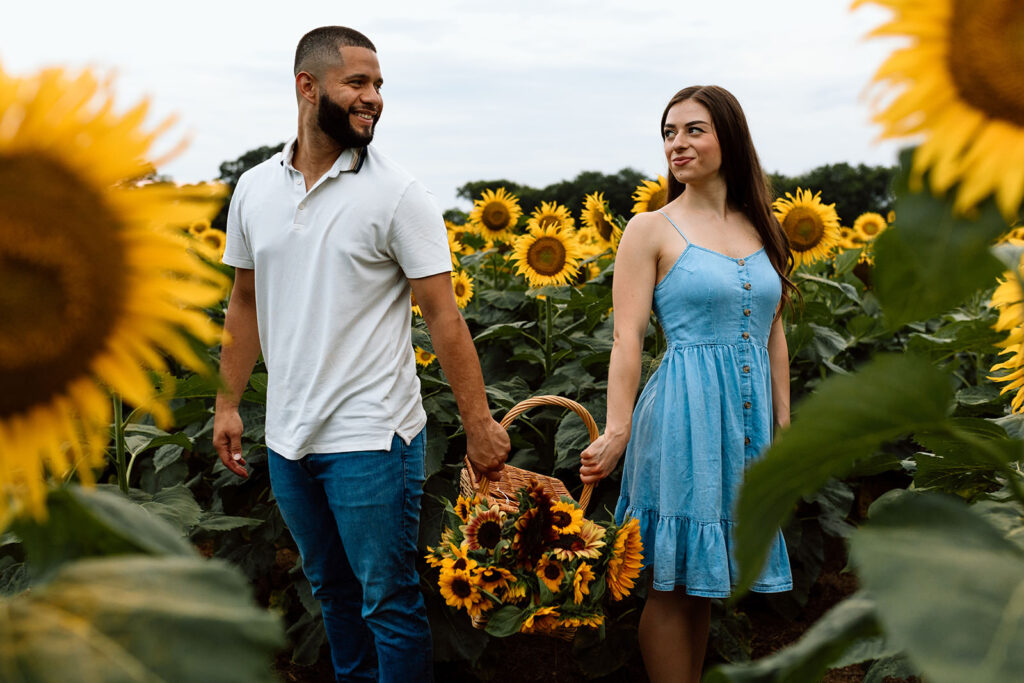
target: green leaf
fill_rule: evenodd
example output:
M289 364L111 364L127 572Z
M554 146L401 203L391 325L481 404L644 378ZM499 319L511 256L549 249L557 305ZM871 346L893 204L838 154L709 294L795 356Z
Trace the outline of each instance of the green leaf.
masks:
M126 683L171 681L270 682L276 681L271 665L272 654L285 643L278 619L254 605L246 579L235 569L224 563L193 557L156 557L137 556L84 560L66 565L50 582L2 603L4 618L0 620L0 677L7 681L103 681L107 683Z
M863 639L877 635L880 631L875 616L874 602L858 593L837 605L824 615L793 645L753 663L732 664L715 667L704 677L704 683L803 683L819 680L832 663L850 649L858 646Z
M476 343L496 339L521 337L524 331L536 326L535 322L522 321L513 323L502 323L490 326L475 336L472 340Z
M814 493L831 477L842 477L858 459L871 455L881 443L944 422L952 394L948 376L927 362L913 356L880 355L854 375L831 377L820 384L818 391L799 404L792 427L782 431L766 455L749 469L737 506L736 556L741 572L737 595L746 591L756 578L779 527L787 521L800 497Z
M528 611L511 605L507 605L495 611L489 616L485 630L489 634L496 637L507 637L518 633L523 623L528 615Z
M877 599L877 615L893 645L905 650L927 679L936 683L998 683L1018 679L1024 667L1024 554L996 529L957 500L939 495L902 495L872 515L871 522L856 533L851 541L851 554L866 589Z
M101 490L86 490L74 485L50 491L47 500L47 519L42 522L22 517L12 524L12 530L22 539L30 571L35 579L44 578L56 571L65 563L78 558L141 553L155 555L195 556L198 552L182 536L178 530L118 493Z
M445 430L436 419L428 419L427 425L426 442L425 469L425 477L429 477L440 470L442 468L448 445L448 438Z
M182 379L176 379L173 389L173 396L180 399L191 398L211 398L216 396L220 384L217 376L207 376L194 374Z
M944 198L935 197L930 191L911 192L907 183L910 155L905 153L901 159L901 172L894 184L897 197L895 208L899 223L875 239L874 287L888 323L893 329L910 322L929 318L942 313L963 302L978 290L990 287L1005 267L990 251L990 245L1007 227L992 201L983 204L974 220L956 216L952 211L952 194Z
M210 512L204 512L198 522L195 528L207 531L228 531L234 529L245 527L253 528L263 524L263 520L255 518L225 515L220 513Z
M126 446L131 455L137 455L148 449L170 444L189 449L193 449L194 443L188 436L181 432L171 434L152 425L138 424L129 424L125 430L125 440Z
M579 455L590 443L589 433L580 417L572 412L567 412L560 421L555 436L556 461L554 467L555 471L562 470L578 470L580 463Z

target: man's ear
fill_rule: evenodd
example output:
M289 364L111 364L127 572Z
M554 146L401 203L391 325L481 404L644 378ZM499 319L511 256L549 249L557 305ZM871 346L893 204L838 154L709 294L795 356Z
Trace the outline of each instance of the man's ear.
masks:
M306 71L301 71L295 76L296 92L299 97L306 100L312 104L317 105L319 97L319 88L317 80L313 75Z

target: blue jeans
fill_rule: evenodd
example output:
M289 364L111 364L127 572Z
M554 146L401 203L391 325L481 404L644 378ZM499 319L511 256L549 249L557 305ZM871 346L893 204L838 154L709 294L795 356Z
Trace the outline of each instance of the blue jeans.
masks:
M420 508L424 478L425 432L420 432L408 446L396 434L390 450L309 454L296 462L269 451L271 484L278 506L301 554L304 572L321 607L337 681L379 680L383 682L398 681L413 683L432 680L431 637L415 564Z

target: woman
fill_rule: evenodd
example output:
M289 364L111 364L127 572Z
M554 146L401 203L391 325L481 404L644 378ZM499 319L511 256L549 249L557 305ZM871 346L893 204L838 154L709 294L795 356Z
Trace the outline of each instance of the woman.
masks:
M610 361L606 430L582 453L581 480L591 484L610 474L625 451L626 457L616 518L636 517L640 523L646 565L653 568L652 584L640 623L640 646L651 681L699 681L709 629L710 598L728 596L738 575L730 554L733 511L745 467L769 445L774 428L789 424L789 360L780 312L794 287L787 278L791 263L787 241L770 208L770 186L762 170L740 105L728 91L716 86L697 86L684 89L671 98L662 117L662 135L670 172L668 202L662 211L635 215L624 232L616 258L613 297L615 314L614 343ZM664 358L632 409L641 369L641 351L652 305L669 342ZM788 557L780 531L754 592L781 592L792 588Z

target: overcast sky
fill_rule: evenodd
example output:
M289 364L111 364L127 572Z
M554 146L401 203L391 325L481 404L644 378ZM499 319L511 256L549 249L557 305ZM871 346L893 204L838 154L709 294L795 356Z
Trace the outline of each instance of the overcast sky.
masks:
M291 67L295 45L305 30L324 24L343 24L365 32L377 46L384 77L384 110L374 143L434 190L441 208L470 205L454 196L456 187L469 180L504 178L538 187L574 176L581 170L617 171L627 165L653 177L666 167L657 129L664 104L676 90L691 84L718 84L732 91L743 104L765 169L794 174L831 162L894 164L897 145L877 142L863 91L894 42L862 39L888 15L873 6L850 13L848 0L690 1L531 0L507 3L319 0L226 2L186 0L164 3L110 1L11 2L0 25L0 66L16 74L47 65L115 69L119 104L126 106L151 95L154 121L174 112L181 120L173 134L192 138L187 151L160 170L183 182L216 178L219 164L257 146L279 143L294 133L296 113Z

